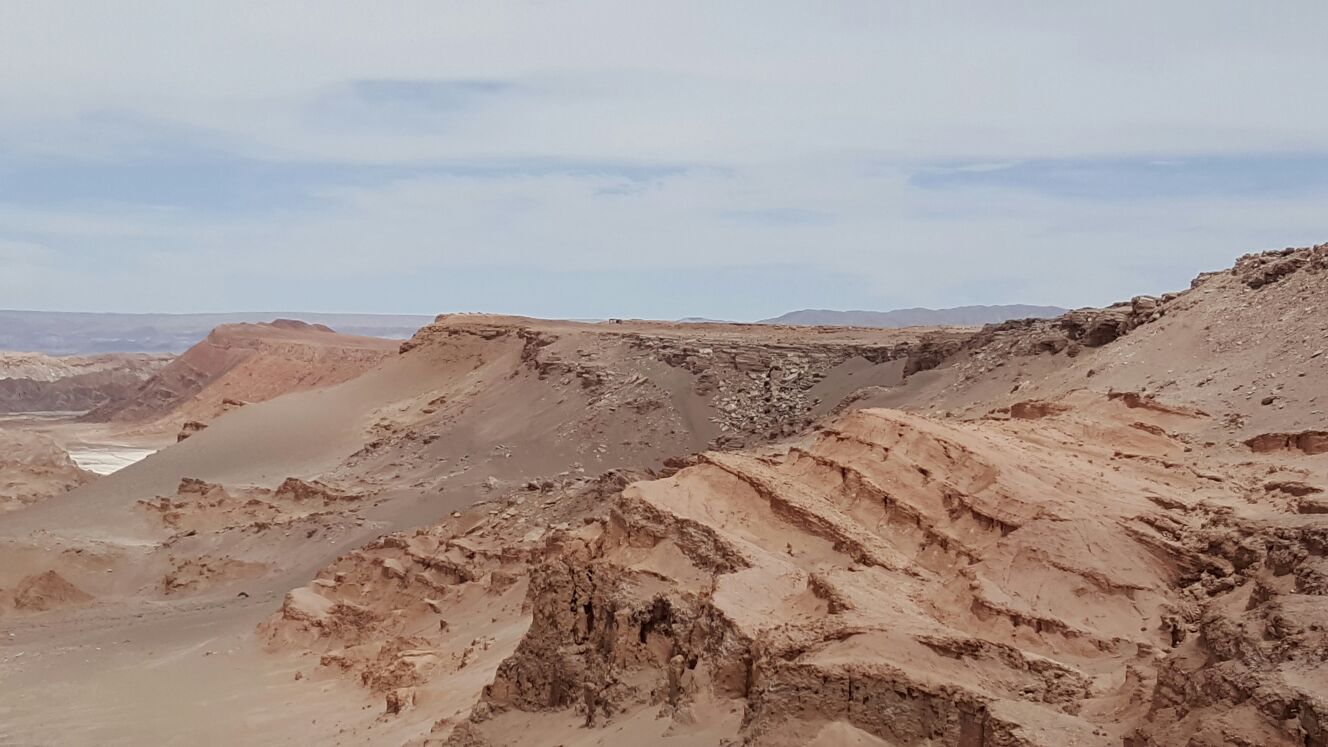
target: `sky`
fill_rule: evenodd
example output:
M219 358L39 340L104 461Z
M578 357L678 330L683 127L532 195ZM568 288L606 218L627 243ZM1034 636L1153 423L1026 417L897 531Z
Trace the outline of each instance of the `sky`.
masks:
M1197 272L1223 268L1244 252L1328 242L1327 3L1297 0L1266 4L1221 0L1150 2L688 2L442 2L76 2L16 0L0 4L0 308L138 312L277 310L408 313L491 311L539 316L760 319L798 308L879 309L1009 303L1087 306L1186 287Z

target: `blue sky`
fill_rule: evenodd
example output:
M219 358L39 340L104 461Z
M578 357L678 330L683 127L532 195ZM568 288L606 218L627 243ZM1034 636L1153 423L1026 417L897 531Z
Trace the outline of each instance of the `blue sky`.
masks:
M657 7L609 2L417 3L40 3L0 4L0 307L106 311L299 310L428 313L480 310L567 317L606 316L760 318L795 308L887 308L997 303L1088 305L1185 286L1196 272L1223 267L1242 252L1328 241L1328 104L1318 80L1328 55L1317 36L1328 20L1328 5L1289 1L1273 11L1244 3L1179 1L1080 8L1061 3L683 2Z

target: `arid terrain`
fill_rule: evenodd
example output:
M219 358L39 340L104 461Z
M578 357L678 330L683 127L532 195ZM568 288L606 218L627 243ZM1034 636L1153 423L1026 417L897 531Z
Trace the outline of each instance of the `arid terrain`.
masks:
M213 419L233 409L288 393L327 386L351 379L396 353L400 341L340 334L325 326L279 319L269 323L221 325L180 356L111 353L92 356L55 357L37 353L0 353L0 435L6 446L0 453L0 471L6 476L0 495L5 509L32 503L128 466L207 427Z
M210 420L234 408L269 399L282 394L336 384L355 377L394 354L400 343L387 339L339 334L327 326L280 319L268 323L223 325L214 329L202 340L156 372L135 391L108 401L85 415L88 422L148 423L152 427L176 427L193 422L189 432L205 426Z
M483 315L443 315L404 343L346 335L298 322L222 326L177 359L133 358L111 368L118 383L76 407L21 407L14 410L91 410L81 417L0 422L0 745L648 745L1060 747L1328 746L1328 568L1328 245L1250 255L1171 294L993 326L889 329L632 321L585 323ZM97 439L156 450L151 456L100 478L78 467L65 451ZM14 358L31 382L78 364Z
M105 354L90 356L55 357L37 353L16 353L0 352L0 414L39 412L81 412L126 397L172 360L173 356L141 354Z

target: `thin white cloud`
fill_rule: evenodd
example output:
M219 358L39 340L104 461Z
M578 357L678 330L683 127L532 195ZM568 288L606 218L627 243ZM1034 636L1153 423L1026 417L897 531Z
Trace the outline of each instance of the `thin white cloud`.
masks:
M258 301L243 293L249 284L281 277L298 286L396 276L405 279L487 269L492 275L493 308L512 307L522 302L502 280L508 272L689 272L702 275L733 266L805 266L863 280L870 296L822 298L827 306L901 306L1026 301L1070 306L1107 303L1136 292L1156 292L1183 287L1198 270L1218 268L1250 248L1315 241L1322 226L1321 200L1178 199L1107 204L994 189L932 191L909 188L905 174L856 176L851 169L791 168L746 172L702 172L674 175L624 193L612 190L622 179L603 175L544 174L510 178L424 177L377 187L343 188L327 194L323 208L242 217L144 210L101 221L63 223L62 215L12 209L0 212L2 223L45 232L62 261L44 264L41 284L11 290L11 305L50 306L52 297L95 308L161 309L167 296L177 295L175 310L188 310L190 303L225 309L228 291L248 305L281 306L281 294ZM771 315L787 303L755 286L735 286L706 313L751 318ZM813 221L731 220L732 213L762 216L763 205L798 204L829 218ZM67 278L86 263L119 268L124 275L90 287L71 286ZM323 309L365 309L392 296L390 287L366 286L364 298L327 298ZM528 311L548 315L586 315L586 299L568 297ZM599 289L598 308L628 313L639 300L609 287ZM411 310L440 311L454 308L445 294L423 294ZM668 308L669 287L660 286L650 308Z
M864 280L871 298L821 298L816 305L934 306L972 302L1099 303L1169 282L1263 245L1313 242L1322 228L1320 193L1121 195L1101 201L994 185L928 189L909 182L916 169L943 164L972 173L994 172L1025 159L1150 159L1328 151L1328 99L1312 95L1328 57L1318 36L1328 22L1328 4L1300 1L1269 8L1223 0L1090 4L945 2L407 3L68 2L0 3L0 155L43 186L0 190L0 241L44 245L57 262L24 262L27 282L6 285L7 304L150 310L196 303L281 305L280 296L237 290L256 279L328 280L395 272L404 277L479 267L628 272L806 265ZM676 308L675 314L765 316L784 310L759 287L744 287L710 309ZM267 204L238 198L267 178L284 186ZM58 171L67 162L111 164L106 171ZM105 178L93 201L73 180ZM447 309L446 299L419 298L421 312ZM571 315L582 298L538 310ZM602 305L635 302L604 289ZM670 290L660 288L651 308L665 307Z
M0 96L5 118L41 121L97 110L129 110L165 121L224 131L255 147L319 158L414 158L516 153L730 161L849 149L913 156L1026 156L1328 148L1327 101L1313 95L1324 60L1319 30L1328 25L1328 5L1305 1L1280 4L1277 11L1246 3L1201 1L1092 4L938 2L897 4L879 13L865 3L539 3L403 3L387 9L361 3L74 3L53 1L0 8ZM460 127L439 138L376 137L309 131L302 110L328 88L362 80L517 80L537 94L480 108Z

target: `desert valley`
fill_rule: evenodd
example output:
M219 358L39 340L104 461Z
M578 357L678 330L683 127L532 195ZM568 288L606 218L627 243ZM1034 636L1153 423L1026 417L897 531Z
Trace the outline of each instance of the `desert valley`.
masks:
M460 747L634 745L1101 747L1328 746L1328 245L1249 254L1168 294L981 326L866 327L619 320L584 322L473 314L444 314L403 340L360 335L290 318L219 325L182 352L0 353L0 745L364 744Z

